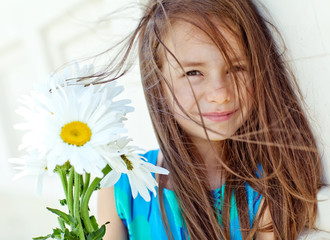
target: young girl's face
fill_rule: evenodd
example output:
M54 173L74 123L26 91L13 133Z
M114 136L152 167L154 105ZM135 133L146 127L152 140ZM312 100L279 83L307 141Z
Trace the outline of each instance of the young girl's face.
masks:
M252 86L248 63L241 45L229 31L222 27L220 22L216 25L227 41L232 49L233 53L228 52L230 58L233 66L229 67L220 51L208 37L201 30L194 26L183 21L178 21L173 24L166 38L165 44L181 64L184 70L184 73L180 66L174 58L169 54L164 57L163 62L162 71L170 86L165 88L166 95L168 102L176 120L180 125L190 136L194 140L203 140L208 139L203 128L203 127L194 122L202 123L202 118L205 125L210 141L216 141L223 140L233 135L242 125L249 115L252 103ZM173 96L170 92L170 87L172 90L183 110L179 106L174 100ZM234 73L238 81L235 83Z

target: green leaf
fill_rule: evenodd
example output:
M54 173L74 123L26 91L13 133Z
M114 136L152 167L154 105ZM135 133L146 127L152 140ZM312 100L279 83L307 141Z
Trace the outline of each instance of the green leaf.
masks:
M50 238L51 236L51 234L50 234L46 236L43 236L32 238L34 240L45 240Z
M54 239L56 239L60 240L64 239L63 237L64 235L62 230L57 228L53 230L53 234L50 236Z
M71 225L74 223L74 219L69 215L57 209L54 209L47 207L48 210L57 215L63 220L66 224Z
M65 229L64 237L63 240L80 240L78 235L73 232L71 232L67 229Z
M65 225L64 220L60 217L58 217L58 221L60 226L62 230L63 232L65 228Z
M87 235L87 240L102 240L104 235L105 235L105 229L106 231L105 225L102 225L101 228Z
M67 204L67 200L66 199L62 199L60 200L59 201L62 206L68 205Z
M62 239L62 236L64 236L63 231L61 229L55 228L57 229L53 229L53 233L46 236L33 238L33 240L45 240L50 238L55 239Z

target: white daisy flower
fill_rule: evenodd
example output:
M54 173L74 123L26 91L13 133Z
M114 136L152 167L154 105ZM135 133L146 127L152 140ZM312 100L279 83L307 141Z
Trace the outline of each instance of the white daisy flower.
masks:
M120 134L126 131L123 126L122 122L125 118L125 114L134 108L127 106L130 100L114 101L113 98L123 91L123 87L116 86L115 82L99 85L91 85L85 86L75 80L79 77L91 74L91 67L82 68L80 73L79 65L70 71L66 70L64 74L60 74L54 75L49 79L50 83L41 87L39 92L33 91L30 96L26 96L20 101L24 106L20 108L17 112L25 118L26 122L17 126L19 128L28 131L24 137L20 149L36 149L46 161L48 171L53 172L56 166L60 166L69 161L77 173L82 174L86 172L90 173L98 177L103 177L102 169L107 165L107 162L98 150L101 147L110 144L120 138ZM66 83L65 79L72 79Z
M38 152L31 150L33 151L29 151L29 155L26 155L20 158L13 158L9 159L9 162L15 165L14 169L21 171L19 173L15 175L14 179L16 179L29 175L36 176L37 178L35 190L38 195L42 194L41 193L42 187L42 181L44 177L48 172L47 169L46 162L44 159L40 159Z
M60 201L68 206L69 214L72 218L63 217L52 209L48 209L59 216L60 222L74 227L71 231L72 235L81 238L102 230L102 229L95 230L89 211L88 203L93 192L97 189L101 180L103 186L109 186L115 184L122 174L127 174L131 185L133 198L139 193L146 201L150 201L150 191L156 195L155 187L158 185L151 173L169 174L167 170L153 165L149 163L135 152L138 148L128 146L129 139L121 137L122 132L126 132L123 125L126 113L133 111L132 107L126 106L131 102L127 100L114 101L114 98L123 91L123 87L117 86L115 81L103 84L90 84L91 79L80 81L80 78L93 76L94 69L91 65L80 69L76 63L72 68L67 68L63 72L52 75L47 82L35 86L35 90L28 96L23 96L20 101L22 105L17 111L26 121L15 126L18 128L27 131L19 148L28 151L29 155L18 159L11 159L12 163L20 165L18 169L23 171L16 176L34 175L38 177L37 185L41 191L41 179L46 173L51 174L56 171L60 176L67 201ZM62 225L60 231L65 231ZM83 173L89 173L82 177Z
M147 162L147 160L136 153L137 149L136 147L130 146L127 145L130 139L126 138L120 138L116 143L116 145L111 145L107 147L114 149L115 147L116 151L110 150L105 157L108 161L109 166L113 169L107 176L105 176L101 183L101 186L106 187L110 186L117 182L122 173L127 174L131 187L133 197L136 198L138 193L147 201L150 201L150 197L149 190L156 196L156 191L155 187L158 187L158 184L154 178L151 173L166 174L170 173L166 169L159 167Z

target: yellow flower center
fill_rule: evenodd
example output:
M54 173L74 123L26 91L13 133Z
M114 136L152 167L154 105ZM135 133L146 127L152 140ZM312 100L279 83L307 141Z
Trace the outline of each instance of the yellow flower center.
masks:
M87 124L84 123L79 121L75 121L68 123L63 126L60 135L63 141L71 145L82 146L91 139L91 131Z
M123 159L126 164L128 170L133 170L133 166L131 161L127 158L125 154L122 154L120 157Z

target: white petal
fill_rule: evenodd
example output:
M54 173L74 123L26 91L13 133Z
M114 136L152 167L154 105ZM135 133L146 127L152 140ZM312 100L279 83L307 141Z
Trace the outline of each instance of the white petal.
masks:
M166 169L158 166L156 166L150 163L146 162L145 162L140 163L145 167L151 172L157 173L160 174L168 175L169 173L170 172Z
M132 178L129 174L127 174L130 184L133 198L135 199L136 198L138 193L138 189L136 187Z
M114 170L113 170L107 174L102 180L101 183L101 187L105 187L106 188L114 185L119 179L121 175L122 174Z
M99 177L103 176L102 169L108 161L111 167L115 166L123 172L127 171L123 162L116 157L117 148L110 148L106 151L114 151L106 156L107 159L103 159L103 155L99 151L102 147L106 147L107 144L114 143L122 136L119 135L125 131L122 121L124 120L124 113L132 110L132 108L126 105L131 101L127 100L113 101L113 98L123 91L123 87L116 85L116 81L106 84L83 86L84 83L78 83L77 78L93 74L94 67L89 65L81 67L75 62L73 66L66 68L61 72L49 76L48 80L42 83L36 85L36 91L32 91L29 95L24 96L19 100L21 103L18 113L22 115L25 121L17 126L26 131L20 148L37 150L42 157L48 160L44 162L51 174L57 165L63 165L68 159L78 173L88 172ZM88 124L92 132L92 137L90 141L83 146L79 147L74 146L64 143L60 136L62 127L66 124L74 121L80 121ZM21 168L25 174L38 174L40 169L36 168L32 165L27 169ZM109 160L113 158L119 161Z
M131 185L135 185L135 186L137 190L140 194L146 201L150 201L150 195L148 190L145 185L145 184L142 183L140 178L135 175L133 171L129 172L128 174L130 182Z

